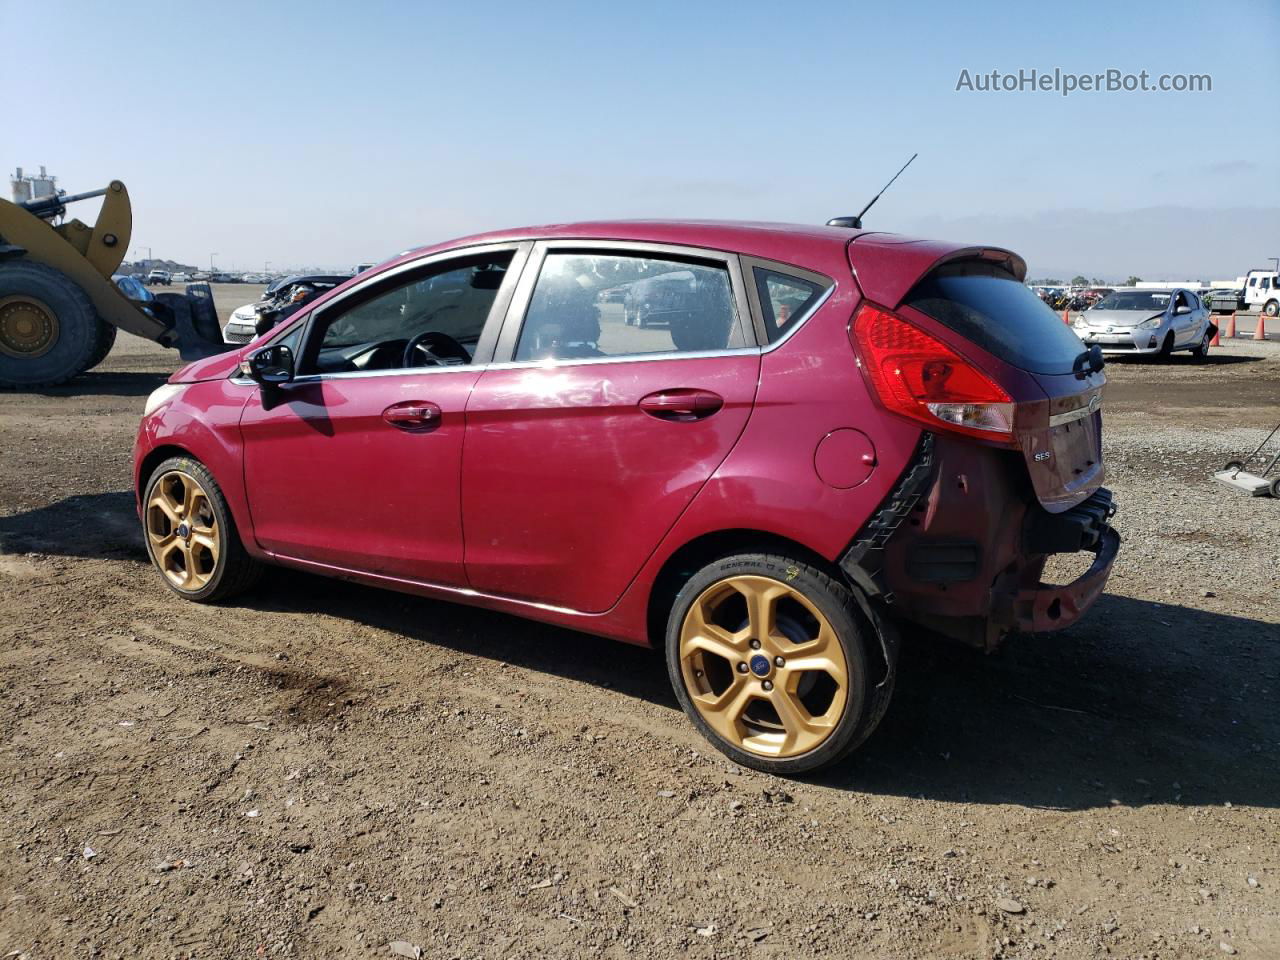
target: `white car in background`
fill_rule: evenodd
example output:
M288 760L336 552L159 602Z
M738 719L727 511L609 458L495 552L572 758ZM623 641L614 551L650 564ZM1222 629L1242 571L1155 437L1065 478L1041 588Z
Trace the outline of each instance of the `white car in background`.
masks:
M224 342L239 345L248 343L256 337L257 309L257 303L249 303L238 308L234 311L222 330Z
M1117 289L1082 313L1073 324L1073 329L1087 346L1097 345L1105 355L1154 354L1166 356L1177 350L1188 350L1199 359L1206 357L1216 329L1208 309L1195 292L1181 288L1165 289Z

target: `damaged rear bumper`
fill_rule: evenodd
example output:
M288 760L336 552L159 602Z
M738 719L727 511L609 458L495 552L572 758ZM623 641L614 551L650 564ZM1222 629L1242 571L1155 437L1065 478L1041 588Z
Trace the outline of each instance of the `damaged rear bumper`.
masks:
M1086 572L1068 585L1052 586L1039 583L1039 570L1034 585L1019 590L1014 600L1014 628L1025 633L1062 629L1076 622L1098 597L1107 582L1122 540L1109 522L1116 510L1111 492L1103 487L1081 504L1061 514L1049 514L1042 510L1031 513L1027 519L1024 537L1025 549L1029 554L1040 555L1089 551L1095 554L1094 560Z
M1073 624L1091 607L1106 585L1119 550L1121 539L1115 528L1107 527L1100 538L1094 561L1085 573L1069 584L1062 586L1049 586L1041 584L1029 589L1019 590L1015 600L1015 628L1022 632L1038 632L1062 629Z
M1037 503L1021 459L1011 453L926 435L919 451L879 510L870 518L838 562L850 580L885 607L886 613L980 648L992 650L1010 633L1065 629L1080 619L1105 588L1120 547L1120 537L1109 523L1116 510L1111 492L1102 487L1075 507L1054 515ZM1051 554L1093 553L1089 569L1069 585L1051 585L1041 582L1046 561Z

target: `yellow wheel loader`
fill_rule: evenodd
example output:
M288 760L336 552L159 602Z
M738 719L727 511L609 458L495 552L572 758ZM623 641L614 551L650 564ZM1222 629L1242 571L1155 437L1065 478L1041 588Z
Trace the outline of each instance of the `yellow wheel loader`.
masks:
M222 340L209 285L191 284L184 293L163 293L144 303L125 298L111 278L127 252L133 223L128 192L121 181L113 181L105 188L71 196L61 192L17 203L0 199L0 388L21 389L60 384L88 370L107 357L119 329L177 349L186 361L233 348ZM67 204L96 197L104 198L96 223L91 227L76 219L64 220Z

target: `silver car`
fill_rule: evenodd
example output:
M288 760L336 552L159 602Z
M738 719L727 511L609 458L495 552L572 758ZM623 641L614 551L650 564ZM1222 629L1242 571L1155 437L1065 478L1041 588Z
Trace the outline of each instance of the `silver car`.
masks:
M1169 354L1176 350L1189 350L1198 358L1206 357L1216 329L1209 310L1194 291L1177 288L1163 290L1123 289L1114 291L1082 314L1073 324L1074 331L1086 344L1099 346L1104 354Z

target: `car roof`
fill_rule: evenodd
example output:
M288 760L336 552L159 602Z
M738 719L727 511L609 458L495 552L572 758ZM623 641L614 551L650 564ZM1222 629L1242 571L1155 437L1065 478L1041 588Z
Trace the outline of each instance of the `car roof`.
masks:
M587 221L530 226L480 233L411 249L357 276L365 283L401 265L434 254L449 253L480 245L548 240L617 241L627 243L654 243L730 252L814 270L836 278L853 268L865 295L881 303L896 303L917 279L934 266L955 257L974 256L1001 261L1020 281L1026 277L1026 262L1014 252L991 246L922 239L891 233L812 224L750 221L640 219Z
M396 263L431 253L480 244L558 239L607 240L660 243L730 251L767 258L790 260L795 257L777 256L798 247L841 248L860 232L851 229L804 224L738 221L637 219L590 221L537 225L481 233L409 250L389 263Z

